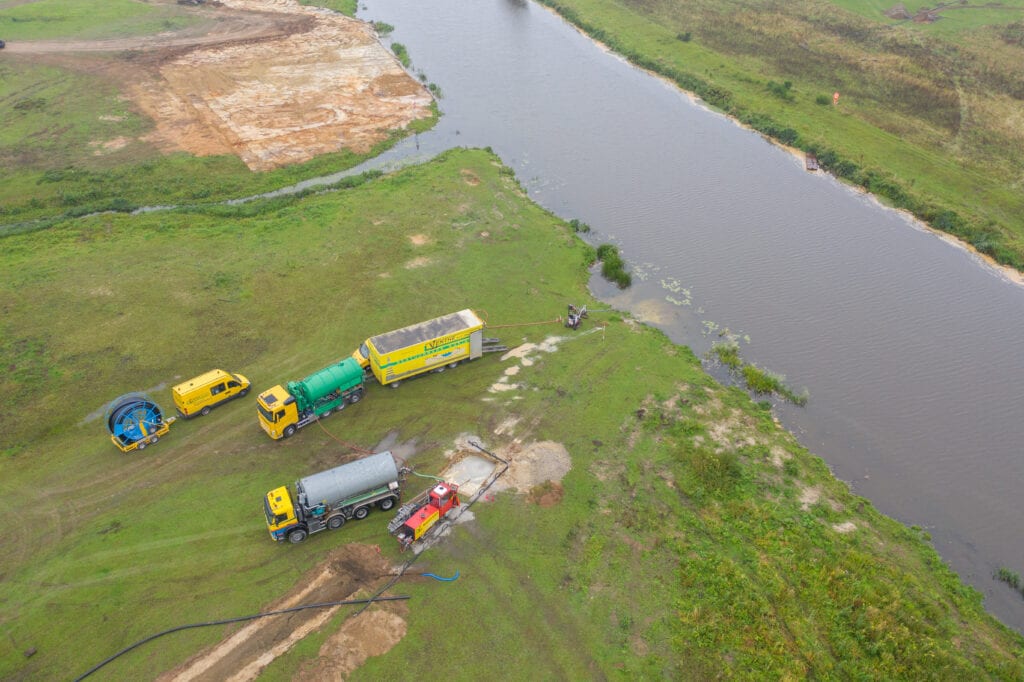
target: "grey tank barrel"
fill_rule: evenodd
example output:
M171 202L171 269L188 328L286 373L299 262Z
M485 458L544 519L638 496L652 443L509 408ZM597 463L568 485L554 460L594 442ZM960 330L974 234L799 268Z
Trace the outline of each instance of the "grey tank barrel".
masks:
M391 451L384 451L304 478L295 483L300 503L311 506L324 502L332 504L362 492L387 485L398 480L398 468Z

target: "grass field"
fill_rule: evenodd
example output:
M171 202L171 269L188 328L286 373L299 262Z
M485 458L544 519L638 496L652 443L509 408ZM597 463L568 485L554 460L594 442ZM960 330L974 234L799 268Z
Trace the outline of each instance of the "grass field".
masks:
M323 155L309 161L264 173L250 172L236 156L195 157L185 153L165 154L144 138L153 130L153 122L134 108L122 89L128 85L109 73L127 69L139 55L126 52L31 59L0 59L0 234L47 227L53 218L84 215L104 210L128 211L141 206L210 203L266 192L307 179L348 169L413 133L428 129L436 122L437 112L398 131L364 155L344 151ZM124 0L113 2L47 0L6 6L0 1L0 36L9 41L68 38L83 40L115 36L146 36L182 28L196 21L186 8ZM349 2L328 3L334 10L353 12Z
M73 36L77 39L99 39L128 35L145 34L182 29L194 23L195 19L170 7L129 0L107 0L101 3L82 2L78 0L38 0L30 3L0 2L0 37L9 41L55 39Z
M1024 1L1002 3L1000 10L965 7L947 10L936 24L897 23L883 16L877 3L813 2L760 3L741 0L682 2L583 0L544 0L563 15L634 62L662 74L750 126L786 144L815 152L828 170L960 238L1004 264L1024 269L1024 155ZM830 105L833 91L841 94L838 106Z
M510 345L564 337L513 377L520 388L494 394L487 389L515 362L490 355L455 370L406 383L396 391L371 386L365 399L327 422L332 433L367 448L390 434L417 443L416 468L436 474L457 435L473 432L491 447L548 440L564 444L573 460L557 504L541 506L534 495L503 493L472 508L476 518L419 561L441 575L462 574L454 584L404 580L394 591L410 595L407 635L389 653L370 659L352 679L422 679L425 665L443 665L453 679L738 678L1019 679L1024 673L1024 641L984 613L979 596L944 566L923 535L882 516L849 490L741 390L717 385L688 349L613 313L593 314L576 333L549 321L586 297L587 265L596 255L564 223L527 201L510 172L487 152L456 150L437 160L337 192L236 208L90 217L4 238L0 262L2 394L16 398L0 415L0 492L19 520L0 539L1 678L66 680L142 637L176 625L254 613L295 587L295 579L344 543L379 543L388 559L399 560L382 513L295 546L270 542L259 504L265 491L327 467L352 454L319 429L305 429L288 441L271 442L258 427L252 397L224 405L207 417L174 424L166 439L140 453L123 455L110 442L102 421L103 406L123 392L145 389L169 410L170 384L216 365L248 375L255 390L304 375L344 356L373 333L469 306L487 316L491 333ZM233 631L221 626L175 633L138 649L105 668L95 679L151 678ZM340 615L269 666L261 679L293 679L344 620ZM513 432L494 433L512 418Z

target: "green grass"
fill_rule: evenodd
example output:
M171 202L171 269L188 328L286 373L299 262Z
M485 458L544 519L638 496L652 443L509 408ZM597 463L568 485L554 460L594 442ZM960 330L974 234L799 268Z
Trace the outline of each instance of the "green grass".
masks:
M7 526L1 554L0 678L70 679L117 650L167 627L258 612L296 586L297 578L345 542L379 544L388 559L400 559L381 514L297 546L270 542L259 505L265 491L338 462L351 453L319 429L305 429L288 441L272 442L259 430L251 398L231 402L204 418L174 424L168 437L142 453L123 455L111 444L97 413L123 392L144 389L167 409L173 382L214 366L247 374L256 391L340 359L371 334L469 306L487 317L489 332L511 346L565 334L556 318L568 300L584 304L592 251L566 224L529 202L509 171L487 152L455 150L432 162L333 193L258 204L233 213L209 209L134 216L112 214L62 222L47 230L6 237L0 259L0 296L6 302L0 330L0 391L13 399L0 416L0 494L25 522ZM612 314L606 326L572 334L514 376L523 389L497 394L487 390L515 362L492 355L392 391L371 386L364 400L331 419L327 428L347 442L369 447L391 432L417 443L416 468L437 474L456 435L473 432L492 448L549 439L564 444L572 459L561 502L545 508L509 491L472 507L476 518L420 559L422 570L462 575L456 583L402 581L393 592L408 594L408 632L392 651L368 660L351 679L421 679L424 661L459 661L445 675L455 679L740 678L1020 679L1024 641L983 612L980 594L962 584L919 533L878 514L867 501L854 495L739 388L723 388L702 372L698 358L654 330ZM226 627L179 632L131 652L102 671L106 679L153 678L228 635ZM265 670L264 680L292 679L344 621L340 615ZM509 417L519 417L514 433L494 434ZM816 504L801 502L810 487L820 491Z
M9 41L49 40L72 37L77 40L110 38L128 35L143 35L186 28L200 20L173 5L159 6L133 0L108 0L98 3L75 0L37 0L37 1L0 8L0 36Z
M358 4L356 0L300 0L300 4L318 7L322 7L333 10L348 16L354 17L358 8Z
M638 65L661 74L749 126L784 143L825 156L825 168L975 246L981 252L1005 264L1024 269L1024 197L1018 187L1024 164L1018 151L1024 144L1024 132L1017 124L1024 95L1024 46L1018 0L1004 10L950 9L947 17L972 17L968 26L947 18L931 25L895 24L871 9L862 17L829 2L745 3L740 0L656 3L648 0L545 0L568 19ZM840 91L840 106L820 106L818 99ZM692 40L682 42L677 36L688 33Z

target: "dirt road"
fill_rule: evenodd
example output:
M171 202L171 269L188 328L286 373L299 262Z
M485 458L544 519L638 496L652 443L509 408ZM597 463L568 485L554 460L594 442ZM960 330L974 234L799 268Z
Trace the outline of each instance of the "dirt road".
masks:
M153 119L157 128L145 139L166 152L183 150L196 155L236 154L254 171L267 170L344 149L363 154L393 131L430 114L431 95L381 44L371 26L348 17L299 5L297 0L223 0L215 6L181 8L203 19L189 29L153 36L91 41L40 41L9 44L7 50L12 55L38 55L72 64L96 53L114 53L115 57L102 71L115 80L141 111Z

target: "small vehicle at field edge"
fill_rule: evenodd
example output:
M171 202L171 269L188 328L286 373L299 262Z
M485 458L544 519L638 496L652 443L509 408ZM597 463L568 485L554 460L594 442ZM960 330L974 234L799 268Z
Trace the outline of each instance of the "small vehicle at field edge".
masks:
M215 407L229 400L247 395L250 387L250 380L243 375L230 373L220 369L214 369L174 386L172 390L173 399L179 414L187 419L200 415L205 416Z
M387 529L396 537L403 551L415 542L420 540L440 521L461 504L458 494L459 485L446 482L440 482L401 507Z

